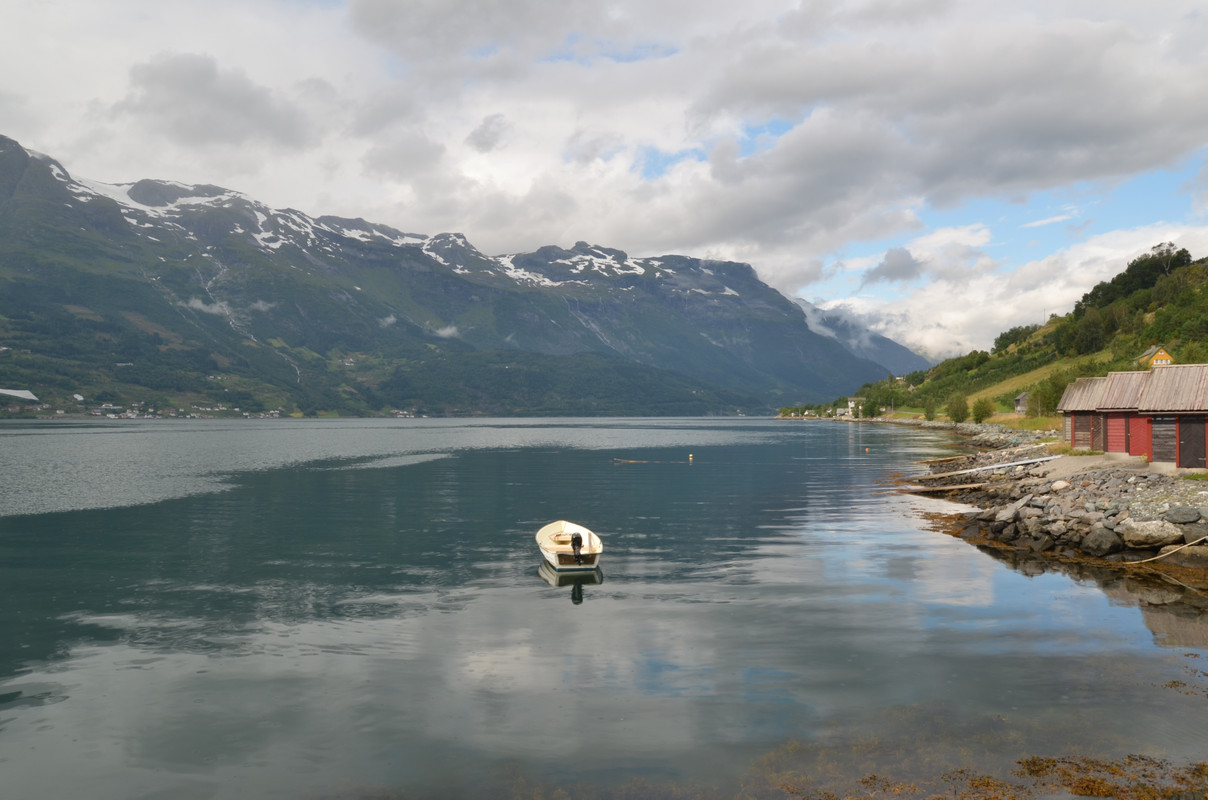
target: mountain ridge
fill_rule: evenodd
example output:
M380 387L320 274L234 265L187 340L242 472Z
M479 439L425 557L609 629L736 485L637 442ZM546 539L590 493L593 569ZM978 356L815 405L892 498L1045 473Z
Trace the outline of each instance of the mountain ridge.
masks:
M52 157L24 150L16 141L0 136L0 275L8 299L0 302L0 336L70 351L43 323L50 317L94 339L90 354L58 353L59 366L93 394L108 383L123 398L139 386L165 394L100 361L107 355L143 370L188 372L177 393L207 395L209 387L197 383L217 372L266 404L367 414L400 407L431 413L523 413L525 405L581 413L641 405L561 386L562 406L519 393L508 408L468 395L433 401L441 392L425 375L449 372L469 392L475 353L522 355L529 371L583 369L585 365L537 361L591 353L615 369L685 393L677 407L701 413L731 413L774 407L788 398L816 401L885 374L884 366L854 355L834 339L812 331L801 308L761 281L750 265L673 255L644 258L586 242L494 257L479 252L461 233L414 234L378 223L271 208L238 192L211 185L144 179L115 185L73 177ZM40 369L28 364L22 373L33 377ZM186 351L195 364L181 366Z

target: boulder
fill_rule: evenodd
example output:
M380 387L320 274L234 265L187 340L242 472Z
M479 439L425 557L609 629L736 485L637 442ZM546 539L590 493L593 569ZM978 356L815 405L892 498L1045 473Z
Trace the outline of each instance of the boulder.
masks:
M1031 549L1035 552L1046 552L1056 547L1054 542L1049 536L1043 536L1041 539L1032 541L1030 545Z
M1180 506L1172 506L1165 514L1165 519L1169 522L1176 524L1185 524L1197 522L1201 518L1201 514L1197 508L1190 506Z
M1198 541L1208 535L1208 522L1202 521L1179 526L1183 529L1184 543L1191 544Z
M1117 531L1122 537L1125 544L1129 547L1135 549L1158 548L1168 545L1184 543L1184 537L1182 528L1165 520L1150 520L1139 522L1129 519L1117 526Z
M995 520L999 522L1012 522L1016 519L1021 508L1027 504L1032 498L1032 494L1028 494L1000 510L996 515Z
M1119 551L1124 548L1124 543L1117 534L1099 526L1093 530L1084 537L1080 546L1083 551L1089 555L1097 557L1102 557Z
M1067 481L1063 480L1058 480L1053 482L1050 488L1053 492L1061 491L1070 487L1071 484Z

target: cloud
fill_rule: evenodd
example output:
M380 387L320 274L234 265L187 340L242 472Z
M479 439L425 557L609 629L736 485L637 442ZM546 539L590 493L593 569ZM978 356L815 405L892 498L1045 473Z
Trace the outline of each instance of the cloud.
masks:
M188 146L237 145L252 142L263 142L289 149L301 148L313 142L311 128L301 111L277 92L256 84L243 71L236 69L222 70L211 56L197 54L162 54L130 68L130 94L112 107L115 115L132 115L177 143Z
M495 113L485 117L479 126L472 131L466 138L466 143L475 150L481 153L486 153L498 148L510 126L503 114Z
M233 314L230 307L225 301L220 301L213 303L207 303L199 298L193 297L186 302L179 304L185 307L208 314L229 317Z
M363 164L368 174L405 182L410 181L437 168L445 152L445 147L418 130L404 130L396 133L388 140L372 148L364 157Z
M975 349L988 349L997 334L1014 326L1044 322L1052 313L1066 314L1077 300L1095 285L1120 273L1131 259L1148 251L1154 242L1170 241L1193 252L1208 252L1208 227L1179 227L1152 225L1098 236L1017 267L1005 274L998 270L969 274L957 271L889 299L865 294L818 303L827 312L841 310L857 318L863 325L930 357L940 358L963 354Z
M880 281L895 282L906 282L923 275L924 265L919 261L905 248L890 248L878 266L865 274L864 283L872 283Z
M1068 213L1053 216L1027 223L1021 226L1023 228L1034 228L1046 226L1075 218L1076 214Z

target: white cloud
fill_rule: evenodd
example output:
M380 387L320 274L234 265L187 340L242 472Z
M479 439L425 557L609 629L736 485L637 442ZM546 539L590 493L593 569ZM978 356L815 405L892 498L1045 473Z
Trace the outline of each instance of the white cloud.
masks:
M1020 227L1027 228L1032 228L1041 227L1069 220L1075 218L1074 214L1067 213L1049 217L1024 224Z
M184 307L199 311L207 314L230 317L232 313L230 306L224 301L220 301L213 303L208 303L198 298L194 297L181 304Z
M988 350L996 334L1015 326L1043 322L1053 313L1064 314L1093 286L1123 271L1128 261L1148 251L1157 242L1170 241L1193 252L1208 253L1208 227L1182 227L1159 224L1097 236L1006 272L956 273L941 275L927 285L888 299L865 294L819 304L826 309L844 309L873 330L932 357L948 357L979 349Z

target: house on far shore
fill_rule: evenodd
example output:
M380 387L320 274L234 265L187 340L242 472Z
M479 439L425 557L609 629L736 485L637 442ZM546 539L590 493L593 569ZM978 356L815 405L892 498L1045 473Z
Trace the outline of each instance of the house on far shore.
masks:
M1028 397L1030 393L1025 391L1014 398L1014 412L1018 414L1026 414Z
M1137 357L1136 362L1138 366L1145 369L1149 369L1155 366L1173 365L1173 358L1161 345L1151 347Z

